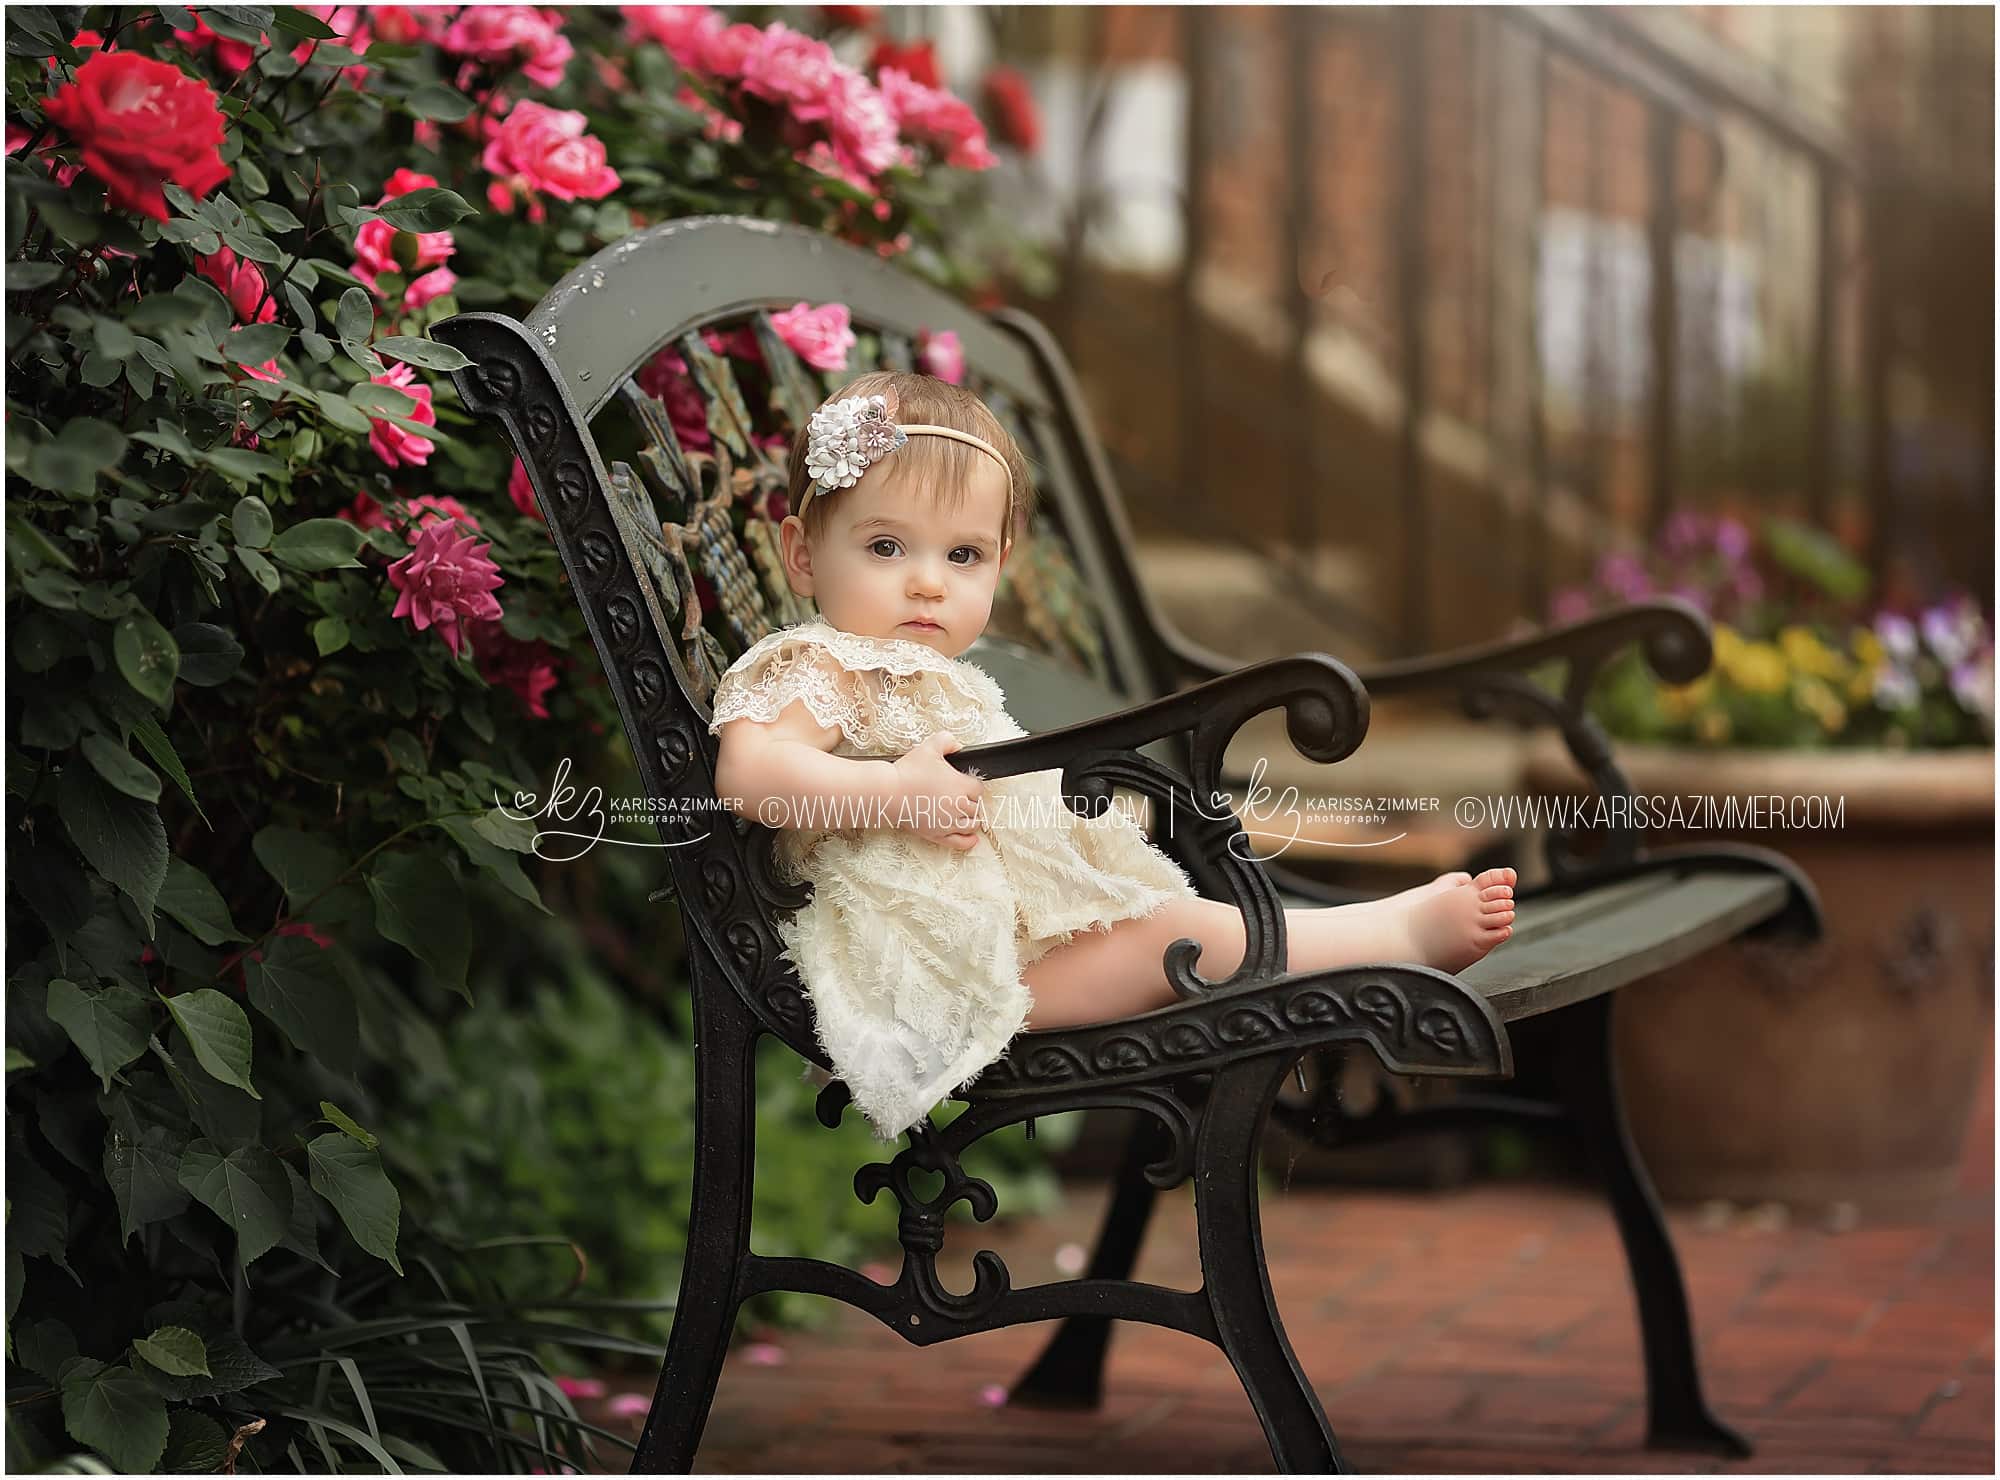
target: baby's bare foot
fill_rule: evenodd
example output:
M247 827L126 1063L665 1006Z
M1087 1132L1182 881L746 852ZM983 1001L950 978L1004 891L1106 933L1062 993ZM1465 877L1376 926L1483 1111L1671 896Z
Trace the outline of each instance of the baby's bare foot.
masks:
M1448 883L1442 879L1411 893L1405 917L1414 959L1443 971L1458 971L1479 960L1511 936L1514 917L1513 888L1518 875L1512 868L1497 868L1470 878L1463 874L1445 877L1464 881Z

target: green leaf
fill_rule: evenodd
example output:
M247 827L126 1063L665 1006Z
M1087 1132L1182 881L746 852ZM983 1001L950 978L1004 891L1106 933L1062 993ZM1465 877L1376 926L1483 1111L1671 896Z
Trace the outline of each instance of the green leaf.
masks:
M8 1141L6 1244L9 1252L29 1257L46 1257L76 1277L68 1262L67 1248L69 1233L68 1199L62 1187L29 1152L16 1132Z
M8 292L32 290L54 282L62 275L63 269L60 264L53 262L27 261L11 261L6 264L5 285Z
M245 651L228 629L214 624L196 622L183 624L174 629L173 635L181 653L181 680L198 687L213 687L227 681L240 666Z
M229 1432L213 1420L190 1408L171 1409L169 1435L160 1470L165 1473L213 1474L220 1471L228 1456Z
M158 776L123 746L102 734L88 734L81 739L81 749L85 758L103 779L121 793L144 802L157 802L161 790Z
M89 766L72 763L64 767L58 785L58 813L85 860L107 880L125 892L139 907L142 919L150 923L165 876L168 852L164 826L154 805L126 796L104 783Z
M375 311L368 292L360 287L350 287L342 294L335 317L336 331L341 339L365 344L374 328Z
M260 1357L226 1324L201 1324L198 1309L186 1308L181 1322L198 1331L205 1341L211 1375L178 1377L141 1365L139 1370L153 1389L172 1401L187 1401L233 1393L284 1375ZM170 1308L155 1308L155 1318L163 1319Z
M48 983L46 1009L51 1019L62 1027L96 1073L107 1093L111 1089L113 1074L142 1056L153 1028L152 1006L144 995L123 986L94 991L87 990L61 977Z
M324 1118L370 1150L378 1149L379 1141L375 1135L364 1128L337 1106L328 1101L321 1100L318 1105Z
M275 566L263 554L244 546L239 545L234 547L233 553L235 558L266 593L275 594L281 586L282 578Z
M385 1260L399 1275L403 1274L396 1252L400 1207L399 1194L381 1169L378 1152L361 1145L343 1132L331 1132L315 1138L308 1146L311 1186L335 1208L360 1248Z
M155 717L148 714L132 727L132 735L138 739L155 764L172 779L205 823L209 823L193 791L190 777L168 738Z
M4 1072L11 1073L16 1070L36 1067L36 1061L10 1043L6 1048Z
M44 1319L35 1322L25 1330L15 1335L15 1358L21 1365L52 1382L57 1381L64 1363L78 1355L74 1335L58 1320Z
M287 1163L285 1170L292 1194L292 1211L285 1237L279 1245L312 1260L330 1273L334 1272L322 1256L319 1248L317 1211L319 1200L302 1175Z
M240 1264L246 1268L285 1237L291 1214L291 1188L283 1165L273 1153L261 1146L239 1147L225 1155L210 1141L203 1139L191 1143L183 1157L179 1181L194 1197L219 1215L237 1235Z
M271 541L271 553L279 562L298 570L313 572L360 566L356 556L364 541L362 531L353 523L339 518L319 518L307 520L286 529Z
M410 336L389 336L378 341L372 346L379 354L387 358L406 362L424 369L446 371L462 368L472 363L463 353L451 347L425 338Z
M350 635L347 621L338 617L325 617L314 622L311 631L319 656L326 656L339 651L347 646Z
M322 40L337 39L340 34L317 17L299 8L288 6L274 7L273 21L277 29L306 40Z
M238 543L261 549L269 543L273 532L273 520L269 509L262 499L252 495L246 495L237 503L231 517L232 532Z
M380 216L401 230L423 232L446 230L461 219L478 214L476 208L454 192L446 188L432 187L415 190L385 202L376 209Z
M259 863L284 889L290 908L296 911L303 909L314 897L328 889L345 868L342 855L326 843L306 833L273 825L260 830L252 839L252 850Z
M471 1000L464 981L469 954L469 925L464 900L457 883L433 851L395 854L367 876L367 884L376 906L376 926L384 937L401 945L434 969L446 985Z
M188 1206L188 1192L179 1182L179 1171L186 1138L158 1125L149 1125L140 1130L136 1141L126 1128L114 1125L104 1138L103 1171L112 1188L119 1210L122 1245L145 1224L174 1216Z
M304 224L292 211L274 201L260 200L249 206L249 211L270 231L287 231L301 229Z
M469 115L472 109L472 100L455 88L441 82L425 82L412 89L404 101L409 110L417 116L445 123L458 123Z
M79 1358L65 1372L61 1388L61 1404L66 1430L74 1440L103 1454L121 1473L149 1474L164 1450L170 1425L163 1399L127 1365L109 1366L90 1358Z
M291 335L290 327L275 322L240 327L232 330L223 340L223 352L226 358L240 364L260 366L282 352Z
M253 1006L281 1030L289 1041L302 1052L320 1059L337 1074L351 1073L358 1043L358 1019L354 1002L343 984L328 951L300 934L275 938L257 959L246 960L245 971L249 998Z
M488 872L508 891L545 914L549 912L533 882L527 878L514 852L493 842L480 831L475 819L462 816L441 818L441 824L474 865Z
M200 1065L219 1082L239 1088L254 1098L262 1098L251 1082L252 1060L252 1035L248 1018L237 1003L219 990L206 988L162 998L187 1038Z
M227 903L206 874L179 856L170 858L166 879L158 897L158 906L205 945L215 946L249 939L234 925Z
M177 1376L210 1375L205 1344L197 1334L184 1327L163 1325L145 1338L133 1341L133 1352L160 1371Z
M179 666L179 652L172 636L150 613L140 612L126 616L113 630L113 650L120 671L133 689L159 705L165 705L170 697Z

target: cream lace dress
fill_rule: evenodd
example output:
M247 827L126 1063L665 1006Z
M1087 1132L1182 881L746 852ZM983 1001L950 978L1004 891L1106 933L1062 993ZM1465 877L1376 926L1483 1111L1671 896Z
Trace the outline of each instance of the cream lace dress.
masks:
M985 781L987 821L974 848L961 852L896 829L817 826L781 829L777 852L779 871L815 886L812 901L776 928L814 1006L822 1049L881 1139L894 1139L996 1059L1026 1022L1032 1001L1021 968L1077 932L1151 914L1172 900L1196 896L1186 874L1149 841L1132 813L1116 805L1094 820L1075 815L1061 801L1059 770ZM1006 713L1000 687L977 667L913 641L859 636L816 621L774 631L753 646L721 678L714 698L711 734L738 717L768 723L796 700L841 735L835 755L895 759L938 730L950 730L965 749L1026 734Z

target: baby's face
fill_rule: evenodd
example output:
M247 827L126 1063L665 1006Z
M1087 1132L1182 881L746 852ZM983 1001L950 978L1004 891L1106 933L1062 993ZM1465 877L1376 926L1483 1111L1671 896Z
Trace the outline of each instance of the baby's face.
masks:
M796 516L787 519L784 540L788 574L794 591L814 597L825 620L838 629L863 635L917 641L949 657L958 658L984 630L1007 551L1002 539L1008 509L1008 476L998 464L982 456L959 505L948 510L926 489L905 486L896 478L893 458L875 465L852 487L832 494L820 536L808 545Z

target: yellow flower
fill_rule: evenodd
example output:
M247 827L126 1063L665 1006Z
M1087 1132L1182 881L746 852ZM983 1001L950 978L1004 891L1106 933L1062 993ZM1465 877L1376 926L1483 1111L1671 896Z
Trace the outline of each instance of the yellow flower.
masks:
M1805 678L1798 684L1795 693L1799 703L1819 721L1823 729L1830 733L1837 733L1844 728L1848 715L1845 707L1827 684L1818 678Z
M1856 627L1851 640L1851 647L1857 659L1867 668L1872 670L1882 662L1885 656L1883 645L1872 630L1866 627Z
M1789 675L1783 654L1771 643L1758 642L1746 644L1731 666L1729 675L1739 686L1752 693L1771 694L1782 692L1787 686Z
M1831 650L1807 627L1792 624L1779 633L1779 647L1793 667L1804 673L1823 678L1836 678L1843 675L1847 666L1843 656Z
M1660 691L1661 708L1671 720L1685 720L1710 702L1714 689L1714 679L1711 672L1687 685L1663 686Z
M1719 744L1726 742L1730 735L1730 724L1727 713L1720 709L1710 709L1700 714L1696 721L1696 737L1704 743Z

